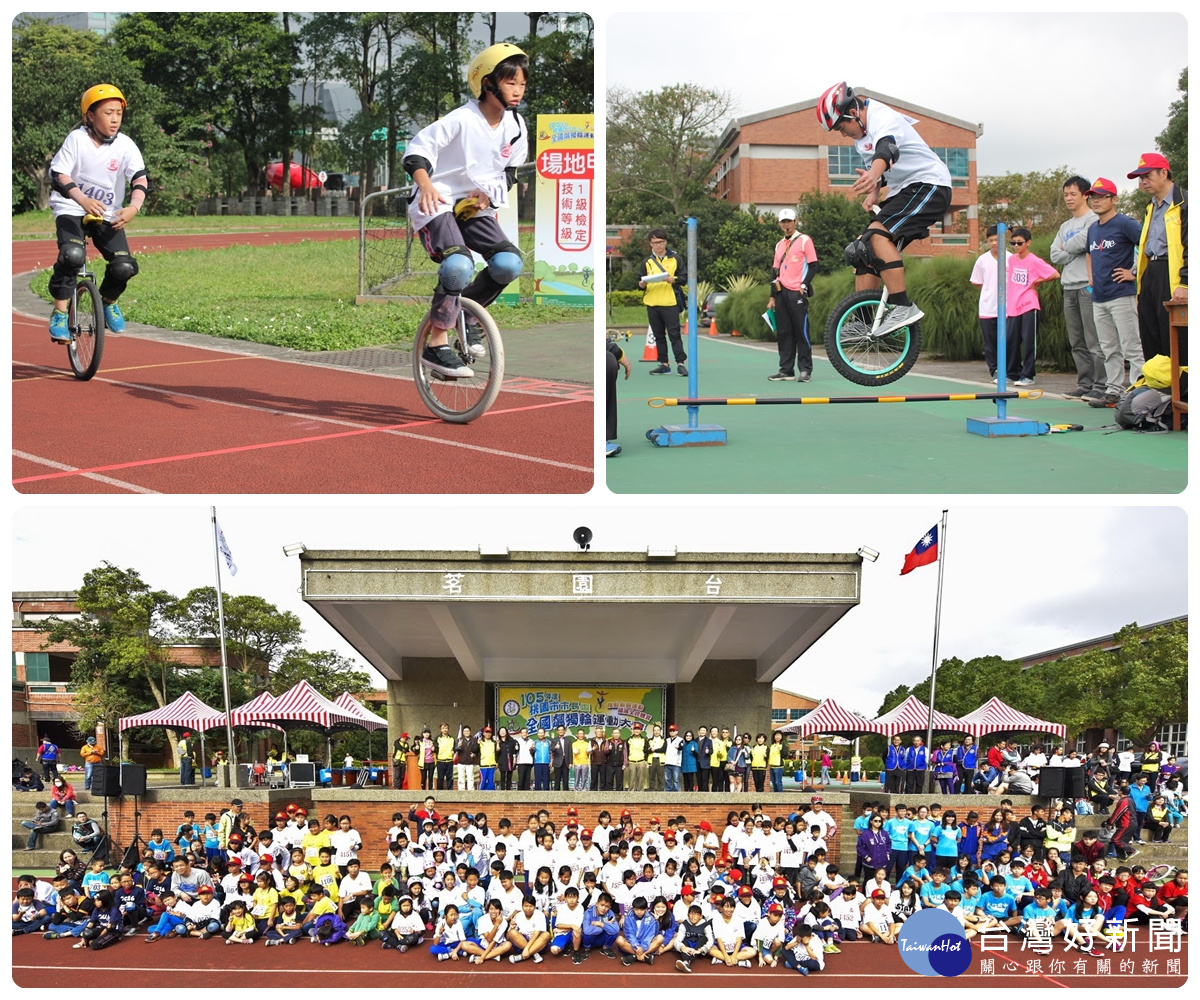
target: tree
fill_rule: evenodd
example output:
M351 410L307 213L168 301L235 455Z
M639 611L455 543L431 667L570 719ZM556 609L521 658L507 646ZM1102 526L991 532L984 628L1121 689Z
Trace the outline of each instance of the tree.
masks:
M139 69L111 44L88 31L79 31L21 15L14 24L12 72L12 197L14 210L48 208L50 191L48 168L52 157L70 131L80 123L78 97L98 80L114 83L123 92L128 102L122 129L139 145L151 176L152 191L145 210L154 212L190 210L195 200L209 194L211 182L201 142L161 130L158 120L163 106L162 94L142 81Z
M846 246L863 232L868 217L859 204L836 192L823 193L815 191L802 195L799 201L799 221L802 231L812 239L818 256L818 271L828 274L844 265L844 251Z
M536 125L537 114L569 113L592 114L595 106L594 77L594 22L587 14L572 14L562 18L562 26L544 35L534 35L518 43L528 55L530 64L529 84L525 96L527 109L523 114L531 125Z
M118 718L163 706L183 692L173 684L178 668L167 650L171 637L169 610L177 600L169 593L152 589L134 569L121 569L107 562L85 574L75 600L81 615L72 619L50 618L39 627L47 635L47 644L67 642L80 650L72 666L72 682L79 719L76 725L82 731L89 731L102 721L112 734L118 731Z
M981 233L992 225L1004 222L1010 226L1028 226L1036 232L1053 232L1068 215L1062 196L1063 181L1079 172L1065 165L1046 172L1008 173L1002 176L986 176L978 179L979 223Z
M1183 97L1170 104L1167 127L1156 137L1156 143L1160 152L1167 158L1172 168L1172 177L1183 189L1188 187L1188 68L1184 67L1179 77L1178 88Z
M301 649L294 649L285 654L272 672L268 689L274 695L280 695L304 679L323 695L331 700L346 692L357 694L372 690L373 686L370 674L359 669L356 662L333 651L312 652Z
M271 667L300 642L303 632L299 618L291 611L282 611L263 598L253 595L225 595L223 602L227 656L231 667L244 674L265 677ZM216 589L207 585L191 591L169 609L170 620L188 642L219 642L220 633Z
M708 178L716 159L715 141L721 124L729 116L732 100L729 92L710 90L695 84L668 85L659 91L635 92L623 87L611 87L607 93L607 135L608 217L610 221L641 221L649 205L668 210L676 217L683 215L709 190Z
M287 106L290 84L296 72L297 51L294 37L284 31L277 15L270 13L180 13L127 13L117 23L111 34L121 54L141 65L143 79L170 97L172 108L162 125L170 132L182 130L199 134L206 121L241 147L248 182L258 189L265 183L262 172L269 158L282 146L287 125Z

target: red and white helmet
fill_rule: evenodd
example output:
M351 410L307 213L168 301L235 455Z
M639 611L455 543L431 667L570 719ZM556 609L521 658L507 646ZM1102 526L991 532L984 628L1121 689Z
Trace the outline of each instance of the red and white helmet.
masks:
M855 95L853 89L847 85L844 80L826 89L817 101L816 108L816 115L819 123L827 131L832 131L846 116L847 111L855 105Z

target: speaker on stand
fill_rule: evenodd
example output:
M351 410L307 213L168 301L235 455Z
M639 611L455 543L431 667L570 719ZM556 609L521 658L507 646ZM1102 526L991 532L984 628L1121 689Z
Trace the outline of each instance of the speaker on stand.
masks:
M120 765L120 782L122 794L132 795L134 799L134 836L123 856L122 863L131 868L136 868L140 861L139 845L145 845L145 841L140 836L140 797L145 795L147 784L147 769L145 765L127 762Z

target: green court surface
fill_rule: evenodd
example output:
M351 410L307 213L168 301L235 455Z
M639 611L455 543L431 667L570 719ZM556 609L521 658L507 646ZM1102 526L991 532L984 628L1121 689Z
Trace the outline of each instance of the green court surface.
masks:
M689 423L686 407L650 408L646 401L653 396L686 397L688 380L677 375L649 376L651 365L634 360L631 379L618 381L619 456L604 462L608 488L615 493L1083 493L1110 494L1179 493L1187 483L1187 433L1143 434L1100 430L1113 425L1113 410L1092 408L1048 392L1041 400L1008 400L1008 416L1026 417L1051 424L1081 424L1088 430L1031 437L989 439L966 432L966 419L996 416L995 401L791 406L700 406L699 423L723 425L729 433L726 446L659 448L644 437L648 428ZM775 345L699 338L699 397L806 397L934 394L995 391L990 384L913 373L880 390L848 383L818 356L811 383L767 382L767 376L778 367ZM624 346L631 359L639 357L643 346L636 337Z

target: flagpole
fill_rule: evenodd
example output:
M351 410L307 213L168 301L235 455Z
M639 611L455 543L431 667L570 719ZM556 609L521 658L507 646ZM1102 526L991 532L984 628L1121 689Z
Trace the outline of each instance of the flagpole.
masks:
M219 633L224 705L230 774L230 779L236 786L236 769L237 765L231 716L231 705L227 658L220 565L219 530L216 517L215 506L211 506L211 511L214 551L214 563L216 578L216 592L218 609Z
M936 678L939 660L940 618L941 614L943 583L943 574L946 556L948 509L943 509L938 541L938 581L935 611L931 673L931 681L929 695L929 711L925 744L927 765L925 789L931 792L933 779L928 767L932 759L932 736L935 696Z

